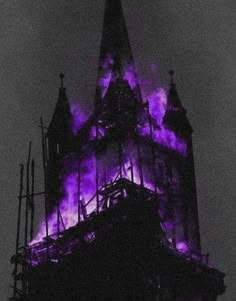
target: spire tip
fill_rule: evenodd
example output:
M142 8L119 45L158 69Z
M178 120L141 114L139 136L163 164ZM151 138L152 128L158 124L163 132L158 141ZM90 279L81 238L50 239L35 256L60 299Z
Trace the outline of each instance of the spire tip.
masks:
M61 88L64 88L64 77L65 77L63 73L60 73L59 78L60 76L61 82Z
M171 84L173 87L174 83L174 78L173 80L175 72L174 70L170 70L169 73L169 74L171 78Z

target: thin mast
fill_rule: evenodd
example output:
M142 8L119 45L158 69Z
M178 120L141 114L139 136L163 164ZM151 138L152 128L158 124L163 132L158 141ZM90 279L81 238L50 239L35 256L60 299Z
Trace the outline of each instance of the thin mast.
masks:
M27 246L28 236L28 217L29 207L30 199L29 194L30 196L29 187L29 172L30 166L31 148L31 142L30 140L28 153L27 166L26 183L26 200L25 217L25 236L24 241L25 247Z
M19 245L20 233L21 220L22 202L23 182L24 170L24 165L22 164L20 164L20 187L18 208L17 224L17 228L16 245L16 257L18 254ZM17 281L18 263L16 259L15 263L14 276L14 300L16 299L17 287Z
M138 109L138 105L137 100L135 97L134 109L134 113L135 131L134 135L135 137L135 142L137 147L138 161L138 167L139 171L140 181L141 186L145 185L144 184L143 171L143 165L141 153L139 137L138 128L138 115L137 117Z
M35 164L34 160L32 160L31 165L31 192L30 199L31 215L31 223L30 234L30 238L31 242L33 240L34 228L34 216L35 212L34 199L34 190L35 174Z
M81 202L80 198L81 190L81 160L80 155L79 153L78 160L78 223L80 223L81 219L80 220L81 210Z
M155 194L157 191L157 181L156 164L156 157L154 145L153 133L153 129L152 118L150 112L149 102L147 102L148 117L149 123L150 132L151 142L152 161L153 168L154 184L154 188Z
M44 174L44 178L45 196L45 223L46 233L46 237L48 237L48 218L47 201L47 172L46 167L47 169L46 162L46 150L45 135L44 130L42 116L40 119L41 127L41 131L42 149L43 164Z
M96 167L96 185L96 210L98 214L99 212L99 196L98 192L99 184L99 176L98 159L98 138L99 134L98 125L98 105L96 105L96 132L95 147L95 151Z

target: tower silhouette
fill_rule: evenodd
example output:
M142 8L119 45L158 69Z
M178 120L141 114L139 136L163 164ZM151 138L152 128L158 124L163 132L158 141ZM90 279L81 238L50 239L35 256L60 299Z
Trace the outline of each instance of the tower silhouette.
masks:
M14 300L193 300L216 300L217 296L224 292L223 273L209 266L208 255L202 255L201 251L192 140L193 131L179 97L174 80L174 70L170 71L170 86L167 93L162 89L157 90L148 100L143 99L133 57L120 0L106 0L102 40L99 61L97 84L93 112L84 123L78 106L70 106L64 85L64 74L60 75L61 82L57 104L50 124L46 133L41 121L45 182L45 219L34 239L22 247L17 246L16 255L11 259L15 265ZM18 273L16 267L22 264L22 272ZM26 198L30 205L31 197L28 191ZM20 280L23 287L17 286Z

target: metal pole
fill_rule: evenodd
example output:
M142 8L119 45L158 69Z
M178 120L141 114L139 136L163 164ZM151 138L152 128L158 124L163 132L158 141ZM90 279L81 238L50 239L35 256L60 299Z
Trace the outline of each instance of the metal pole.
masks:
M42 153L43 159L44 177L45 195L45 223L46 233L46 237L48 237L48 218L47 201L47 179L46 162L46 156L45 141L45 137L43 123L42 116L40 120L41 126L41 132L42 138L41 136L42 144Z
M29 146L27 164L26 185L26 197L25 216L25 231L24 240L25 252L25 256L27 255L27 251L26 250L28 242L28 224L29 206L30 199L29 194L30 196L29 187L29 172L30 166L31 148L31 142L30 140ZM22 286L24 297L27 293L27 282L25 278L25 274L27 273L27 264L28 263L24 262L22 267L23 277Z
M29 171L30 165L31 147L31 142L30 140L29 147L28 155L27 166L26 183L26 196L27 194L26 200L25 217L25 237L24 241L25 247L27 247L28 235L28 219L29 205L30 199L29 194L30 196L29 187Z
M30 238L31 242L33 240L34 228L34 216L35 212L34 199L34 190L35 174L35 164L34 160L32 160L31 165L31 193L30 197L31 217L31 225L30 234Z
M139 136L137 126L138 122L137 113L138 106L136 98L135 101L134 113L135 127L135 141L137 146L138 160L138 164L140 179L141 186L143 186L144 185L143 172L142 160L140 146L139 140Z
M110 206L108 206L108 200L106 190L107 192L107 176L106 169L105 167L105 172L104 179L105 177L104 183L105 181L104 185L105 197L105 203L104 201L105 205L105 209L106 209Z
M80 218L81 212L80 208L81 206L80 202L81 203L80 199L81 189L81 161L80 156L79 154L78 163L78 222L79 224L81 220Z
M18 210L17 223L17 227L16 244L16 257L18 254L19 243L20 233L21 215L22 205L22 199L23 185L23 181L24 165L22 164L20 164L20 186L19 199ZM17 259L15 263L14 276L14 300L16 299L17 285L17 278L18 266Z
M99 183L99 175L98 166L97 159L98 161L97 156L96 154L96 201L97 213L99 213L99 197L98 193Z
M99 213L99 197L98 193L99 183L99 178L98 161L98 137L99 133L98 130L98 108L96 108L96 131L95 148L96 165L96 203L97 213Z
M131 175L131 181L133 184L134 180L134 173L133 166L133 162L131 159L130 161Z
M149 123L150 132L151 142L152 159L153 170L154 180L154 190L156 194L157 192L157 187L156 182L157 182L156 165L156 158L154 146L153 133L153 127L151 113L150 115L149 103L147 102L148 117Z
M60 230L60 202L58 198L57 203L57 238L59 238Z
M120 142L120 141L117 142L118 149L118 153L119 167L119 171L120 177L121 179L123 175L122 171L123 165L123 157L122 150L122 146Z
M139 140L138 133L136 133L136 142L137 146L138 158L138 165L139 169L140 179L141 186L145 185L144 184L143 173L143 169L142 158L141 153Z

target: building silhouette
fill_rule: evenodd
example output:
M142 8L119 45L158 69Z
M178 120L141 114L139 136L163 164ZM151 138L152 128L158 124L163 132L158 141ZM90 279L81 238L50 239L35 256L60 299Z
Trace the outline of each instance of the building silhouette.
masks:
M23 165L21 169L21 179L17 230L16 253L11 259L14 266L14 295L10 300L136 300L189 300L193 301L204 300L213 301L224 292L224 274L209 265L208 256L201 253L192 139L193 131L177 92L174 80L174 71L170 70L170 85L167 93L162 89L156 90L148 100L143 99L136 70L120 0L106 0L105 12L96 91L93 111L89 117L84 121L78 107L69 103L64 85L64 75L60 74L61 84L55 110L47 130L41 121L45 191L37 194L34 191L34 162L30 163L30 148L26 171L26 194L23 193ZM33 232L34 198L39 195L45 197L45 217L37 235ZM25 202L24 229L24 246L19 245L20 238L22 206Z

